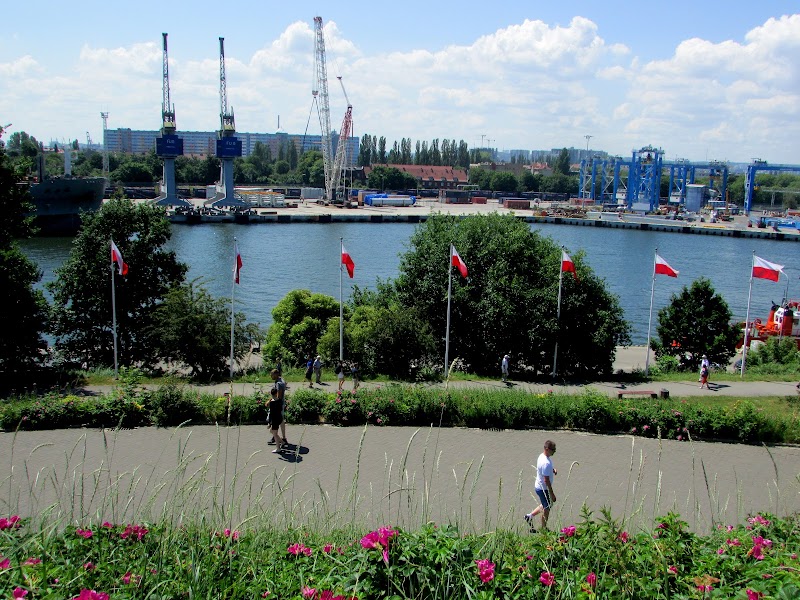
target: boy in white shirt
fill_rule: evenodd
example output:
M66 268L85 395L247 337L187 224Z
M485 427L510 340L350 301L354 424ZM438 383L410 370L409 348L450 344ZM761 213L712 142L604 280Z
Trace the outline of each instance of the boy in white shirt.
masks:
M556 496L552 487L552 480L558 471L554 468L551 457L556 451L556 445L553 441L547 440L544 444L544 448L537 460L537 472L535 484L535 491L540 501L540 505L535 508L532 512L525 515L525 520L530 526L531 532L535 531L532 521L535 516L541 514L541 525L542 529L546 528L547 522L552 504L556 501Z

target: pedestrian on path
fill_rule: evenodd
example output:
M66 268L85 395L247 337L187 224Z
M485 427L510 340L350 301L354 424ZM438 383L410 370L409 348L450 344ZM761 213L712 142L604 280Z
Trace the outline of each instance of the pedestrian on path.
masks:
M278 399L278 391L277 387L273 387L270 391L269 416L270 429L273 437L273 441L276 447L272 451L272 453L278 454L283 452L285 442L278 432L279 428L283 423L283 406L284 402Z
M286 427L284 411L285 411L285 391L287 386L280 373L277 369L274 369L269 373L274 383L274 387L276 390L276 397L280 402L281 415L280 418L280 426L282 442L282 447L288 446L288 442L286 436Z
M358 362L353 362L350 369L353 383L353 391L357 390L360 384L358 370Z
M308 384L309 388L313 388L313 383L312 379L313 375L313 365L314 361L311 355L309 355L304 376L305 379Z
M501 362L501 367L502 381L507 384L509 373L509 362L510 356L507 354L505 354Z
M525 515L525 520L529 524L531 532L536 531L532 521L537 515L541 515L541 528L546 529L551 506L556 500L556 496L553 490L552 481L557 472L553 465L551 458L556 452L556 445L552 440L547 440L544 444L543 452L539 455L536 467L537 471L535 483L535 492L541 502L533 511Z
M710 364L707 355L703 354L700 367L700 375L699 380L701 389L705 386L709 390L708 381L709 374L710 368Z
M338 390L340 394L343 390L344 381L345 379L344 368L341 361L336 363L335 369L335 373L337 377L338 381Z
M317 355L314 360L313 364L313 368L316 382L318 385L322 383L321 381L321 377L322 363L320 355Z

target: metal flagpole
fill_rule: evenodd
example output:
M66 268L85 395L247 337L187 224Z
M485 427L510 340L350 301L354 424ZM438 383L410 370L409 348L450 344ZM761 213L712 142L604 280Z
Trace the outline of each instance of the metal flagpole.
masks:
M453 246L451 243L450 247L450 251L448 263L448 283L447 306L446 331L445 344L444 371L445 380L447 379L449 370L449 333L450 321L451 299L452 277L452 268Z
M749 318L752 289L753 277L753 270L755 254L753 250L753 258L751 262L751 273L749 285L748 299L745 324L745 328L743 348L743 353L741 365L740 377L743 378L745 367L746 357L749 340L750 323Z
M230 373L231 385L233 380L234 364L234 300L236 281L236 273L238 266L238 251L236 238L234 236L234 262L233 260L234 270L232 280L231 305L230 328Z
M562 251L562 256L559 262L559 281L557 307L557 326L553 365L552 376L555 380L557 372L557 363L558 341L560 333L560 312L562 288L563 272L563 248Z
M654 296L654 290L656 278L656 265L657 247L655 248L654 260L652 280L651 291L650 306L648 326L648 331L646 351L646 360L645 375L649 375L649 367L650 349L651 337L652 315Z
M115 295L115 284L114 269L116 265L114 261L111 262L111 281L112 303L112 330L113 344L114 366L114 373L115 379L118 378L118 351L117 328L116 316ZM113 245L113 238L111 242Z
M340 327L339 328L340 339L339 350L339 360L341 364L343 361L343 271L343 256L344 252L343 243L343 238L340 238L340 261L339 269L340 273L339 284L340 299L339 322Z

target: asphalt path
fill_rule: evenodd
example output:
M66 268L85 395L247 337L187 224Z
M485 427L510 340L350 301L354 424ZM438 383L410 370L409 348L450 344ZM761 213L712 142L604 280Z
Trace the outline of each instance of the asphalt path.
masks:
M341 527L350 523L359 527L387 525L413 527L428 521L457 522L466 531L485 531L504 526L526 531L522 515L536 505L532 492L536 459L546 439L557 442L555 490L558 497L550 527L558 528L578 521L584 505L596 515L605 507L629 528L646 527L669 510L680 512L694 530L705 531L719 524L736 523L759 511L782 515L800 512L800 448L792 446L757 446L655 439L618 435L596 435L570 431L440 428L433 424L426 428L382 427L288 426L291 451L273 455L266 426L150 428L117 431L88 429L0 433L0 514L18 514L77 523L200 519L228 527L289 526ZM673 396L732 395L737 396L796 395L793 383L724 382L714 387L708 391L691 382L628 386L625 390L667 389ZM619 354L615 366L638 368L640 350L629 349ZM519 383L515 386L538 393L553 389L579 391L585 387ZM616 382L594 382L588 385L613 395L624 389ZM505 387L501 381L458 382L449 385ZM249 393L252 384L235 384L234 393ZM231 389L229 384L204 388L218 394ZM289 395L302 384L292 382ZM323 389L336 389L332 380Z

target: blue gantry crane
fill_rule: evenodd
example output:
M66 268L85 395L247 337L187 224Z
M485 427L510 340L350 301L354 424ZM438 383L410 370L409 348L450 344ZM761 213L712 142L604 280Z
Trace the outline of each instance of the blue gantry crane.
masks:
M220 176L216 193L210 203L213 208L240 208L246 206L245 202L235 197L234 190L234 159L242 156L242 142L236 136L235 121L233 108L228 108L224 47L224 38L219 36L220 68L220 128L216 142L216 156L221 160Z

